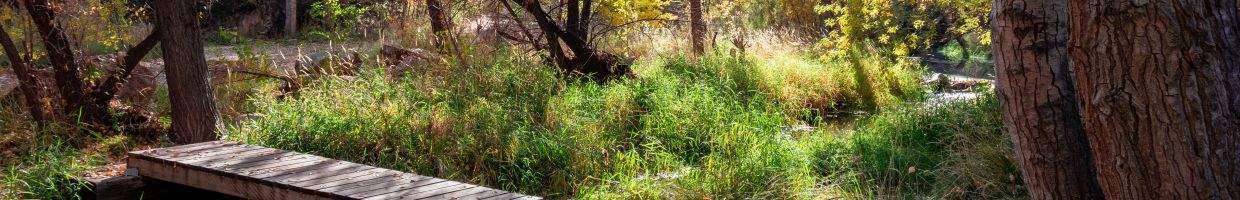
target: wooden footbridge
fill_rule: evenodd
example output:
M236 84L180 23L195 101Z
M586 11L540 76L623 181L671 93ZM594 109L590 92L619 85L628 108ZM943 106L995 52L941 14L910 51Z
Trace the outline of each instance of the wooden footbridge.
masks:
M541 199L536 197L443 179L412 174L317 156L226 141L216 141L172 147L129 152L128 168L135 169L142 178L158 180L247 199L267 200L338 199L486 199L490 200Z

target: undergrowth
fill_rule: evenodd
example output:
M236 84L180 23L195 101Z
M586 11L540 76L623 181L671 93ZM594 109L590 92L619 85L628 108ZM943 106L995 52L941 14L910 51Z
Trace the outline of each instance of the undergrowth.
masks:
M636 63L637 78L616 80L608 83L558 78L558 74L524 54L503 53L471 61L472 65L448 64L415 72L393 82L382 70L367 70L357 79L330 79L310 85L291 100L257 96L252 101L259 118L229 128L227 139L315 154L554 198L609 199L807 199L825 197L863 198L884 197L1011 197L1020 195L1006 151L1011 151L999 130L997 105L992 96L930 108L902 102L923 100L922 89L916 84L921 71L877 60L866 61L868 70L886 70L885 77L873 77L884 112L857 120L858 130L801 130L789 128L800 125L822 125L827 112L853 110L855 98L850 69L830 61L817 61L790 53L768 57L712 55L694 59L673 55L641 60Z

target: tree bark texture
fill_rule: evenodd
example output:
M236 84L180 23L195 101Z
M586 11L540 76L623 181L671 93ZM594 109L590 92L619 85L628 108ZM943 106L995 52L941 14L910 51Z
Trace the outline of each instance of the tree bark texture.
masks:
M0 25L0 45L3 45L4 52L7 56L18 79L20 86L19 86L32 118L40 127L44 126L47 122L42 109L42 103L40 103L36 79L30 70L28 62L21 55L17 49L15 44L8 34L4 26Z
M997 92L1003 113L1004 130L1011 136L1014 145L1015 159L1032 199L1099 199L1103 197L1096 180L1091 157L1077 106L1076 92L1071 77L1067 52L1068 33L1067 2L1060 0L995 0L993 10L994 22L992 36L996 42L992 48L997 72Z
M298 27L298 15L297 11L298 7L298 0L285 0L283 5L284 23L284 32L287 37L292 37L296 36L297 31Z
M449 36L450 38L449 32L452 28L451 19L450 19L448 7L445 7L441 0L426 0L426 5L433 37L433 44L440 52L444 52L448 49L446 45L450 42Z
M156 28L160 30L162 51L166 66L165 71L168 81L170 103L171 107L173 138L174 142L185 144L215 140L217 116L212 87L210 82L203 50L203 42L197 18L190 9L195 5L194 1L161 1L153 1L156 18Z
M694 53L699 55L703 54L705 50L704 44L706 24L703 20L703 15L702 0L689 0L690 22L691 28L690 32L692 49Z
M1077 0L1070 3L1070 56L1082 120L1095 160L1099 183L1106 197L1113 199L1236 199L1240 197L1240 137L1240 115L1237 111L1236 71L1240 68L1240 36L1238 32L1236 2L1232 0L1173 0L1159 1L1137 0L1114 1L1108 0Z
M80 76L78 64L71 49L71 44L60 25L56 21L56 15L52 5L46 0L26 0L25 4L28 12L42 37L43 45L47 51L48 57L53 69L55 82L61 97L65 102L64 113L72 118L78 118L89 123L103 121L108 117L107 107L87 106L88 99L85 93L85 85Z

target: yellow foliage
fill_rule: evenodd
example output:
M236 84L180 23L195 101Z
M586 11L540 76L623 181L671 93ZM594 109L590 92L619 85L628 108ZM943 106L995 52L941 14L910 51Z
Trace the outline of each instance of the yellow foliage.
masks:
M597 3L597 12L606 18L611 25L620 25L637 21L646 21L649 25L656 26L661 26L663 20L673 20L677 17L662 10L670 3L670 0L602 0Z

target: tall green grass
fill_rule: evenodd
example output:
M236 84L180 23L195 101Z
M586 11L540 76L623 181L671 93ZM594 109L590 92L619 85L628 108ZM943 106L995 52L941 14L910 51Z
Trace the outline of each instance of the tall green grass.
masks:
M0 198L7 199L79 199L78 192L86 186L86 182L76 179L80 174L90 168L101 164L101 158L84 154L58 141L50 143L43 147L28 154L20 156L17 164L6 167L0 179Z
M940 188L915 185L938 185L940 168L952 162L950 147L890 145L932 141L948 141L955 136L950 128L925 128L912 118L950 123L967 122L981 115L963 114L947 116L941 112L962 112L948 109L923 110L918 108L896 109L892 113L932 112L936 114L879 115L863 121L867 125L859 131L843 130L787 131L788 126L820 123L803 117L814 107L788 99L808 98L812 95L841 96L826 103L851 100L849 95L829 94L853 89L842 80L851 80L850 73L838 72L831 62L805 61L774 61L763 58L740 58L718 55L691 59L680 56L667 56L637 61L637 78L616 80L608 83L559 78L556 72L526 54L505 52L471 61L471 65L435 65L393 82L383 71L369 70L355 80L329 79L309 86L295 98L282 100L259 96L252 100L261 118L229 128L228 139L326 156L554 198L611 199L742 199L804 199L835 196L859 198L887 194L876 190L890 188L911 188L909 194L941 196ZM889 159L891 153L909 154L909 161L932 175L891 174L878 160ZM912 94L921 95L915 80L888 82L915 91L908 94L889 93L888 107L898 108ZM828 71L785 71L774 63L795 63L804 68L823 69ZM918 70L888 67L901 77L917 77ZM825 74L830 82L815 82L795 73ZM897 179L918 183L889 184L886 177ZM781 90L808 90L784 95ZM934 131L948 132L915 136ZM984 135L998 132L977 132Z

